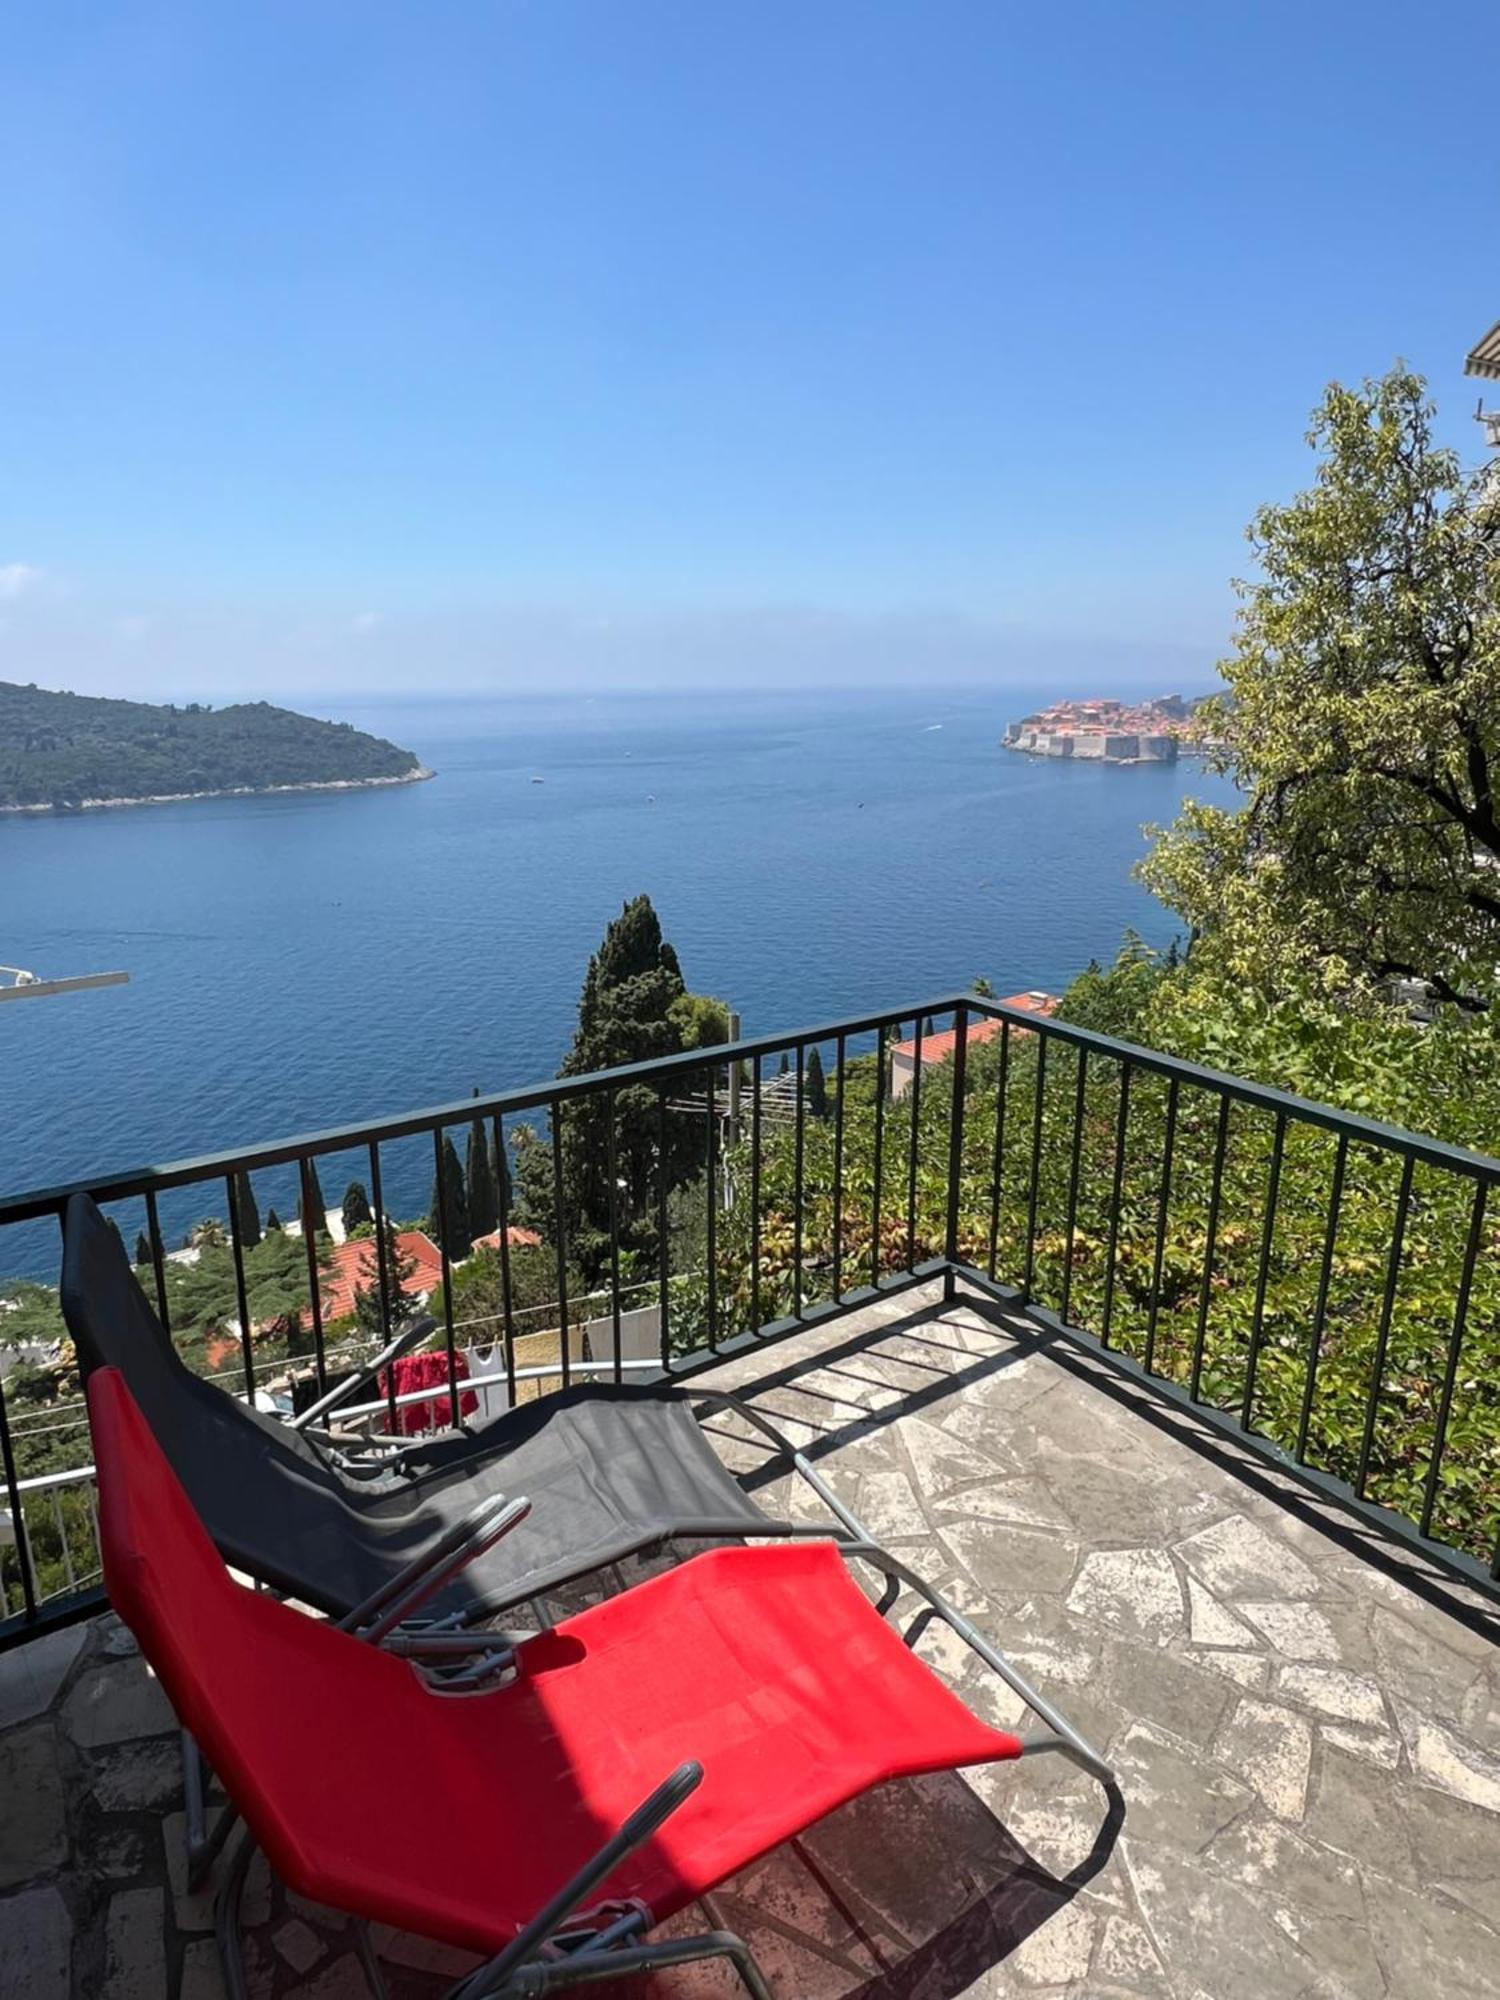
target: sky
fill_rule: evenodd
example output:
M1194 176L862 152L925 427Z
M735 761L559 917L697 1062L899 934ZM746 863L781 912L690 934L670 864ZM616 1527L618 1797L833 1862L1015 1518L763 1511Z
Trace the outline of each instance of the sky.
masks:
M1494 0L1256 0L1077 0L1068 7L919 0L182 0L52 0L10 13L0 95L0 677L138 697L338 699L599 687L966 681L1107 688L1206 686L1227 643L1250 513L1307 483L1306 416L1325 385L1408 361L1429 377L1449 440L1480 455L1463 355L1500 313L1500 157L1489 138L1500 31Z

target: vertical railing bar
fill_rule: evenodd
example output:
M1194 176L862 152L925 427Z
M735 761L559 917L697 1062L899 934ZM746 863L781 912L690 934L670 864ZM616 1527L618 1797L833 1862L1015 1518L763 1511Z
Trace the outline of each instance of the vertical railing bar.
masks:
M382 1174L378 1141L371 1140L368 1150L376 1240L377 1276L382 1346L388 1344L392 1333L390 1289L391 1281L387 1235L390 1224L385 1212ZM392 1363L386 1370L387 1429L390 1435L397 1435L401 1428L397 1402L396 1367Z
M944 1251L947 1268L944 1281L944 1297L950 1301L956 1297L956 1271L959 1255L960 1199L963 1164L968 1026L968 1009L961 1004L954 1012L955 1047L952 1080L952 1101L950 1112Z
M834 1161L832 1239L833 1277L833 1296L836 1304L842 1299L844 1119L844 1095L846 1060L846 1036L840 1032L836 1041Z
M1488 1187L1483 1179L1476 1181L1469 1229L1435 1426L1432 1453L1424 1488L1420 1530L1424 1537L1429 1537L1437 1497L1447 1432L1465 1332L1474 1272L1482 1239Z
M317 1244L318 1227L325 1219L317 1208L313 1190L312 1158L304 1153L299 1160L299 1175L302 1192L302 1230L309 1281L314 1347L315 1376L320 1397L328 1391Z
M24 1507L19 1485L12 1438L9 1426L3 1380L0 1376L0 1465L3 1469L8 1508L15 1527L15 1546L19 1569L24 1615L28 1623L37 1617L37 1598L29 1544L26 1531Z
M70 1544L63 1515L60 1491L56 1488L52 1488L50 1494L52 1516L61 1552L69 1592L77 1587L77 1579Z
M1404 1241L1413 1183L1415 1161L1408 1154L1404 1159L1393 1222L1393 1232L1374 1354L1372 1362L1360 1456L1354 1485L1357 1498L1364 1499L1378 1416L1379 1400L1404 1250Z
M1253 1404L1258 1363L1263 1334L1264 1317L1287 1126L1286 1114L1277 1112L1274 1126L1272 1150L1268 1173L1265 1216L1253 1309L1240 1421L1242 1428L1248 1431L1252 1428Z
M1040 1163L1044 1113L1046 1060L1048 1049L1048 1038L1042 1034L1038 1039L1033 1118L1032 1147L1027 1216L1027 1233L1021 1294L1023 1302L1031 1298L1034 1273L1035 1244L1040 1190Z
M915 1266L916 1225L922 1077L923 1067L923 1016L917 1015L914 1019L914 1057L910 1098L910 1136L908 1164L906 1269L910 1272Z
M1346 1134L1341 1134L1336 1149L1318 1290L1308 1350L1295 1454L1298 1463L1303 1463L1315 1394L1336 1245L1347 1160L1348 1140Z
M760 1212L762 1121L762 1081L761 1058L758 1053L752 1060L751 1175L751 1305L752 1330L758 1331L762 1323L761 1275L761 1216Z
M1222 1191L1223 1170L1228 1135L1231 1101L1227 1094L1221 1094L1217 1125L1205 1243L1204 1263L1192 1360L1190 1394L1193 1400L1198 1400L1206 1341Z
M796 1044L795 1081L793 1287L793 1319L801 1319L803 1310L804 1177L805 1159L804 1089L806 1052L804 1043Z
M457 1430L460 1420L460 1408L457 1387L456 1349L449 1247L449 1221L446 1180L444 1168L444 1131L437 1126L433 1132L438 1219L439 1250L444 1304L445 1343L451 1428Z
M166 1281L164 1248L155 1192L149 1189L144 1195L159 1317L165 1332L172 1333Z
M244 1248L235 1174L226 1175L226 1187L231 1245L246 1397L254 1405L254 1376L247 1290L244 1266Z
M993 1160L988 1259L988 1275L993 1282L997 1277L998 1240L1004 1157L1011 1027L1008 1020L1002 1023L1001 1031Z
M608 1210L610 1243L610 1276L613 1353L612 1380L618 1386L623 1380L620 1258L618 1204L617 1115L615 1092L611 1088L606 1094L607 1141L606 1161L609 1184Z
M1119 1103L1116 1128L1102 1320L1101 1346L1109 1348L1116 1277L1116 1267L1128 1130L1130 1085L1133 1068L1128 1061L1121 1061Z
M556 1268L560 1331L560 1364L563 1391L570 1387L571 1372L569 1310L567 1287L567 1259L562 1148L562 1104L554 1098L548 1105L553 1173L554 1230L556 1241Z
M876 1073L873 1151L873 1198L871 1261L871 1286L879 1289L882 1272L882 1225L884 1113L886 1089L886 1023L881 1023L876 1029Z
M493 1122L493 1144L495 1160L502 1322L508 1400L512 1409L516 1402L515 1346L512 1273L509 1237L510 1215L509 1170L502 1114L496 1113Z
M718 1143L715 1068L711 1065L705 1073L706 1225L705 1249L706 1257L706 1286L708 1321L708 1344L711 1351L717 1351L720 1330L719 1315L717 1252L717 1164Z
M663 1368L670 1366L669 1300L670 1290L670 1243L668 1221L669 1161L669 1108L666 1087L658 1087L657 1208L659 1296L659 1353Z
M1062 1319L1067 1323L1069 1316L1076 1232L1076 1224L1087 1068L1087 1049L1081 1045L1077 1050L1075 1094L1070 1172L1066 1218L1065 1257L1060 1309Z
M1180 1081L1174 1075L1169 1082L1166 1111L1162 1168L1158 1199L1158 1218L1153 1265L1152 1291L1149 1311L1144 1365L1147 1373L1153 1372L1171 1191L1171 1181Z

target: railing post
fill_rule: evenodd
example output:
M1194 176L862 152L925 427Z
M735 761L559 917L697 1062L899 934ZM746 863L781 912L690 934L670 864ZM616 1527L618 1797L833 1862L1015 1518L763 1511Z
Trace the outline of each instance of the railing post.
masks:
M956 1298L956 1267L958 1262L960 1198L964 1125L968 1009L961 1005L954 1010L955 1043L949 1137L947 1203L945 1246L944 1300L950 1303Z

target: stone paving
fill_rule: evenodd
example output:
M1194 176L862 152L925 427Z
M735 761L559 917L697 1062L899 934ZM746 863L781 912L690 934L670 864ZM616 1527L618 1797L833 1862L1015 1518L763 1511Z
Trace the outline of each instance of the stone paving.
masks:
M1118 1801L1057 1757L890 1786L843 1810L725 1886L717 1917L748 1936L779 2000L999 2000L1171 1996L1171 2000L1466 2000L1500 1990L1500 1619L1170 1417L1014 1318L932 1289L895 1298L716 1373L786 1428L872 1529L951 1596L1111 1757L1121 1777ZM179 1771L171 1714L123 1628L107 1617L0 1657L0 1994L7 2000L221 2000L209 1897L186 1894ZM254 2000L340 2000L365 1993L348 1924L288 1894L259 1867L245 1901ZM814 1520L818 1503L727 1420L712 1420L717 1445L764 1505ZM1019 1721L1020 1705L945 1628L928 1626L913 1643L993 1721ZM393 2000L427 2000L464 1967L460 1955L377 1931ZM651 1984L651 2000L726 2000L739 1989L717 1970L690 1968Z

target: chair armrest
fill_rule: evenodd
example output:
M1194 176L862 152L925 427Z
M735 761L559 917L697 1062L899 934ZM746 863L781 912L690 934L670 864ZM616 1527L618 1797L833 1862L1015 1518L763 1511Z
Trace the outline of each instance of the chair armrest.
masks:
M373 1359L289 1421L289 1429L300 1430L317 1423L358 1389L377 1379L381 1371L433 1333L438 1322L430 1316L423 1316L398 1333Z
M686 1761L675 1769L601 1846L594 1856L543 1908L500 1953L482 1965L452 1990L448 2000L473 2000L501 1989L507 1976L533 1956L592 1893L685 1802L703 1781L703 1767L695 1761Z
M340 1621L341 1628L376 1645L447 1584L461 1570L489 1550L528 1515L531 1505L529 1498L497 1495L486 1498Z

